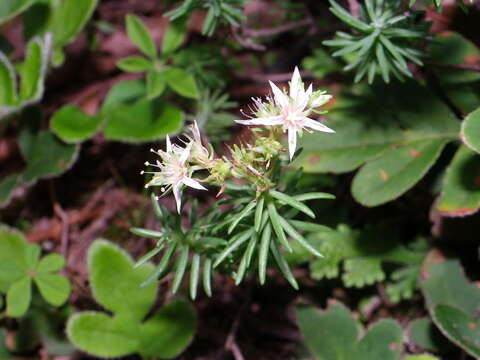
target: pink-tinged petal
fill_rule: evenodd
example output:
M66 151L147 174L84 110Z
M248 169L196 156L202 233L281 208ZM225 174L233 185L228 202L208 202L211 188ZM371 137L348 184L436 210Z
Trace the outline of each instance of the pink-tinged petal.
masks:
M172 145L169 137L167 134L166 139L166 149L167 153L171 153L172 151Z
M292 159L296 149L297 137L297 133L295 128L292 127L288 129L288 140L289 150L290 162Z
M272 89L273 95L274 93L275 102L279 105L284 108L288 106L289 102L288 98L273 82L269 81L269 83Z
M191 178L187 177L183 177L182 182L184 184L189 187L200 190L208 190L203 186L197 181Z
M305 118L303 124L304 127L307 127L317 131L325 132L330 133L335 133L335 131L326 126L319 122L309 118Z
M291 98L294 99L298 97L300 90L303 90L303 86L301 77L299 71L298 67L295 67L292 78L290 84L290 91L289 93Z
M177 209L178 214L180 214L181 208L181 191L180 189L181 183L177 183L173 185L173 193L175 198Z
M296 102L296 106L298 111L303 111L307 106L310 100L310 99L313 89L312 85L310 85L306 92L302 91L301 90L302 94L301 96L299 95L295 101Z
M180 163L183 164L184 164L189 157L190 155L191 149L193 144L191 141L184 150L183 148L183 150L180 157Z
M235 120L236 123L243 125L264 125L266 126L281 125L283 124L282 117L278 116L273 116L275 117L256 118L248 120Z

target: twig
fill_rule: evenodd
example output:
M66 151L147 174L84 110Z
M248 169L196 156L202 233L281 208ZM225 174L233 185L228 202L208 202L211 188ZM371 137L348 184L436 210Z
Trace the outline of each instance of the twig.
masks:
M231 28L232 32L233 35L236 41L237 41L243 46L248 49L259 51L265 51L266 47L265 46L260 44L256 44L252 39L242 37L238 29L237 28L232 26Z
M55 202L54 206L54 210L55 214L59 217L62 222L61 240L61 244L60 251L62 255L66 258L67 258L68 245L69 235L69 231L70 221L68 213L65 211L63 209L58 202Z
M286 73L271 74L255 73L247 73L249 74L241 73L235 73L235 76L239 78L252 80L259 82L269 82L267 81L280 82L289 81L292 76L292 72ZM302 71L300 72L302 79L313 78L313 74L308 71Z
M441 67L449 69L458 70L465 70L477 72L480 72L480 65L466 64L448 64L430 63L425 64L428 65L437 67Z
M290 31L303 26L312 25L312 19L310 17L306 18L306 19L289 23L279 26L271 28L258 29L244 28L242 29L243 35L250 37L265 37L277 35L286 32Z

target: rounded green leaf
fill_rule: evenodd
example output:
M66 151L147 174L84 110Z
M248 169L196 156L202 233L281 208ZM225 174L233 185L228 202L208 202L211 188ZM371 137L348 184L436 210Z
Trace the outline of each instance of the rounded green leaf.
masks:
M132 103L137 100L141 97L145 95L145 85L142 81L137 80L133 81L127 81L121 82L112 87L107 96L102 106L101 112L104 114L107 114L118 106L122 104L128 103Z
M37 273L46 273L53 272L57 271L61 269L65 266L65 258L61 255L57 253L50 253L41 259L36 269Z
M26 253L27 245L26 239L24 237L21 233L5 226L0 226L0 292L6 293L10 286L24 277L28 269L28 265Z
M440 197L437 207L440 212L446 216L463 216L475 213L480 209L480 188L479 184L480 164L480 155L471 150L465 146L461 146L458 150L447 169L443 183Z
M127 29L127 33L129 37L136 46L146 55L152 59L156 58L156 54L157 52L155 43L149 32L147 28L140 18L135 15L129 14L126 18Z
M454 343L459 346L472 356L478 359L480 356L480 322L476 316L469 316L464 312L452 306L440 304L436 306L433 311L433 317L435 324L439 327L443 334L449 338Z
M141 326L140 335L140 345L139 352L143 355L149 357L172 358L178 356L191 342L195 333L196 323L196 319L194 309L190 304L183 301L175 301L163 307L147 321Z
M50 127L51 130L64 141L68 143L77 143L86 140L96 134L101 124L101 116L90 116L86 114L79 108L75 106L68 105L63 107L54 114L51 120Z
M0 2L0 25L23 11L37 0L4 0Z
M34 280L40 292L46 301L54 306L58 306L63 305L68 298L70 294L71 288L70 283L66 277L57 274L43 273L35 276Z
M141 99L132 104L122 104L107 114L107 121L104 132L105 137L111 140L128 141L128 142L151 141L156 140L165 136L170 133L174 133L180 130L183 124L183 114L180 109L157 99L153 101L146 99Z
M365 165L355 176L352 185L352 193L355 199L360 203L366 206L376 206L392 200L400 196L417 183L426 173L435 162L448 140L425 140L413 142L409 144L386 152L378 158Z
M11 317L20 317L24 315L28 309L30 304L31 298L31 279L28 277L24 277L13 284L9 289L7 293L7 315Z
M34 181L39 178L47 178L59 175L67 170L73 165L78 153L78 146L67 144L63 142L50 132L41 132L33 140L27 159L27 166L22 173L23 181L29 183Z
M199 96L199 91L196 84L194 77L190 74L179 68L175 68L171 67L163 71L166 80L170 88L180 95L189 98L197 99Z
M153 66L152 62L145 58L141 56L132 56L121 59L117 63L117 67L124 71L136 73L137 72L144 72L150 70Z
M136 352L138 348L137 331L136 326L125 319L126 318L116 317L112 318L106 314L97 312L83 312L74 315L70 318L67 324L67 333L68 337L74 346L85 352L97 357L108 358L113 358L125 356Z
M148 277L153 270L153 266L148 263L142 265L134 269L134 264L131 258L128 254L112 243L105 240L97 240L90 247L88 253L88 265L90 281L93 294L96 300L107 309L119 315L127 315L133 320L140 321L148 312L155 299L158 286L154 283L141 287L142 282Z
M480 154L480 107L474 111L467 116L463 122L461 132L463 142L471 149Z

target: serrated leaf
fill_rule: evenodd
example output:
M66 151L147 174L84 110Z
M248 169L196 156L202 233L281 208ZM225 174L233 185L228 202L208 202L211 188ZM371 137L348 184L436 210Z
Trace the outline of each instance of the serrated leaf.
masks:
M117 317L113 318L103 313L95 312L84 312L73 315L69 320L67 324L67 333L70 340L76 347L92 355L109 358L124 356L135 352L138 347L139 342L137 337L135 336L138 332L137 327L133 326L128 318Z
M196 84L195 79L192 75L183 70L178 68L171 67L163 71L164 75L169 87L174 91L180 95L185 97L194 99L198 99L199 95L199 91Z
M90 116L86 114L79 108L75 106L68 105L55 112L51 120L50 127L51 131L61 138L64 141L68 143L76 143L84 141L96 134L100 127L101 123L101 116Z
M135 73L140 72L144 72L152 69L154 65L153 65L151 61L141 56L134 55L121 59L117 63L117 67L126 72L130 72Z
M345 272L342 277L344 284L348 287L357 287L359 288L379 282L383 281L385 278L385 274L381 266L381 261L374 259L362 258L346 259L344 265Z
M28 309L31 299L31 280L29 277L25 277L12 284L7 293L7 315L11 317L19 317L23 316Z
M61 174L67 170L73 165L78 153L78 147L75 145L70 145L60 141L52 132L40 132L33 141L30 152L26 160L28 164L22 173L22 178L25 183L30 183L40 178L49 178Z
M152 284L140 287L143 281L153 270L153 266L147 263L135 269L133 267L133 261L128 254L113 244L105 240L97 240L90 247L88 253L88 267L92 291L95 298L99 303L107 309L118 314L128 315L134 321L139 321L146 315L154 301L156 294L156 284Z
M463 142L471 149L480 154L480 107L478 109L469 114L463 121L462 126L461 133Z
M129 37L136 46L146 55L152 59L155 59L157 52L155 43L149 32L147 28L140 18L135 15L129 14L126 18L127 32Z
M403 194L420 180L435 162L446 144L448 140L440 139L442 140L424 140L412 142L410 144L386 152L376 159L371 161L366 165L356 174L352 183L352 194L357 201L363 205L368 206L377 206L397 198Z
M175 301L163 307L141 326L140 331L140 343L139 352L143 355L149 357L173 358L179 355L191 342L195 333L196 319L194 310L190 304L182 301Z
M448 168L445 176L439 201L437 207L441 214L448 216L463 216L475 213L480 209L480 187L478 182L480 177L480 155L477 153L462 145L458 150Z
M298 323L307 347L318 359L327 360L347 359L366 360L397 360L402 348L402 330L398 323L392 320L382 320L376 323L368 329L363 337L359 340L361 328L347 308L340 304L334 304L322 313L310 306L297 306L296 310Z

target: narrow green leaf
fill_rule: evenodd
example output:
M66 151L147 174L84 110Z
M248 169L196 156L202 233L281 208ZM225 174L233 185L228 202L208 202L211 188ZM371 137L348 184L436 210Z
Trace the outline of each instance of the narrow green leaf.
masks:
M190 296L193 301L196 298L199 279L200 256L200 255L196 253L192 256L192 257L190 273Z
M177 49L181 45L184 40L186 34L188 17L181 18L171 21L169 26L167 29L163 38L162 49L162 53L167 57Z
M160 220L164 217L163 216L159 203L155 194L153 192L151 195L151 201L155 216Z
M164 237L164 233L161 231L150 230L150 229L139 228L133 227L135 228L130 228L130 232L141 237L157 239Z
M304 213L312 218L315 218L315 215L311 209L300 201L292 197L282 193L274 190L270 190L269 192L272 196L273 197L282 202ZM308 197L305 199L308 200ZM321 193L316 193L319 194Z
M228 234L231 234L238 224L242 219L249 215L249 214L257 204L256 203L255 201L252 201L243 208L238 214L234 215L233 216L234 220L231 224L228 229Z
M302 231L315 232L330 232L334 230L324 225L307 222L300 221L296 220L288 220L289 223L297 229Z
M255 230L256 232L260 232L260 227L261 227L263 211L264 207L265 197L263 196L261 196L258 201L255 212L254 225Z
M139 72L144 72L152 69L153 65L151 61L142 56L133 55L122 59L116 62L117 67L126 72L138 73Z
M163 244L158 245L157 243L157 246L139 259L134 265L134 269L135 268L139 267L147 262L156 255L164 248Z
M262 286L265 282L267 265L268 263L268 253L271 240L271 226L269 222L264 229L262 234L259 252L258 268L259 272L259 277L260 283Z
M147 28L140 18L135 15L129 14L126 18L127 29L127 33L129 37L136 46L146 55L152 59L155 59L157 55L157 51L155 43L149 32Z
M296 231L295 230L283 217L280 217L280 223L283 228L287 233L289 235L294 239L299 242L299 244L307 250L314 255L318 257L323 257L323 255L317 251L314 247L311 246L303 236Z
M14 70L13 66L6 56L1 52L0 53L0 106L12 106L16 104L17 100L16 83L16 79Z
M256 232L250 239L249 243L246 250L243 255L235 277L235 284L238 285L240 284L244 276L246 271L250 264L252 256L256 246L258 239L258 235Z
M321 192L314 192L310 193L306 193L292 197L296 200L300 201L304 201L318 199L335 199L335 195L327 193Z
M284 257L279 250L276 243L274 242L270 242L270 248L273 255L278 265L280 270L284 276L291 285L295 290L298 290L298 284L293 275L287 262Z
M212 296L211 283L211 278L212 260L209 258L205 258L204 262L203 263L203 268L202 277L204 290L207 295L207 296L211 297Z
M175 274L172 287L172 292L175 294L178 290L181 283L188 264L189 247L190 246L186 245L180 249L180 253L175 270Z
M235 250L239 247L250 238L254 232L254 229L248 229L236 235L230 240L229 244L218 256L213 265L214 268L218 266L223 260Z
M43 72L45 71L45 67L43 63L43 58L42 43L37 39L30 42L27 48L24 63L21 70L20 92L19 96L22 101L24 101L38 97L43 91Z
M277 212L275 205L272 201L267 205L267 209L269 214L270 222L273 228L279 242L290 252L292 252L292 250L283 230L280 223L280 217Z
M163 273L168 265L171 257L175 250L176 246L175 244L172 244L165 252L160 262L155 269L148 277L139 287L143 287L147 286L158 279Z

